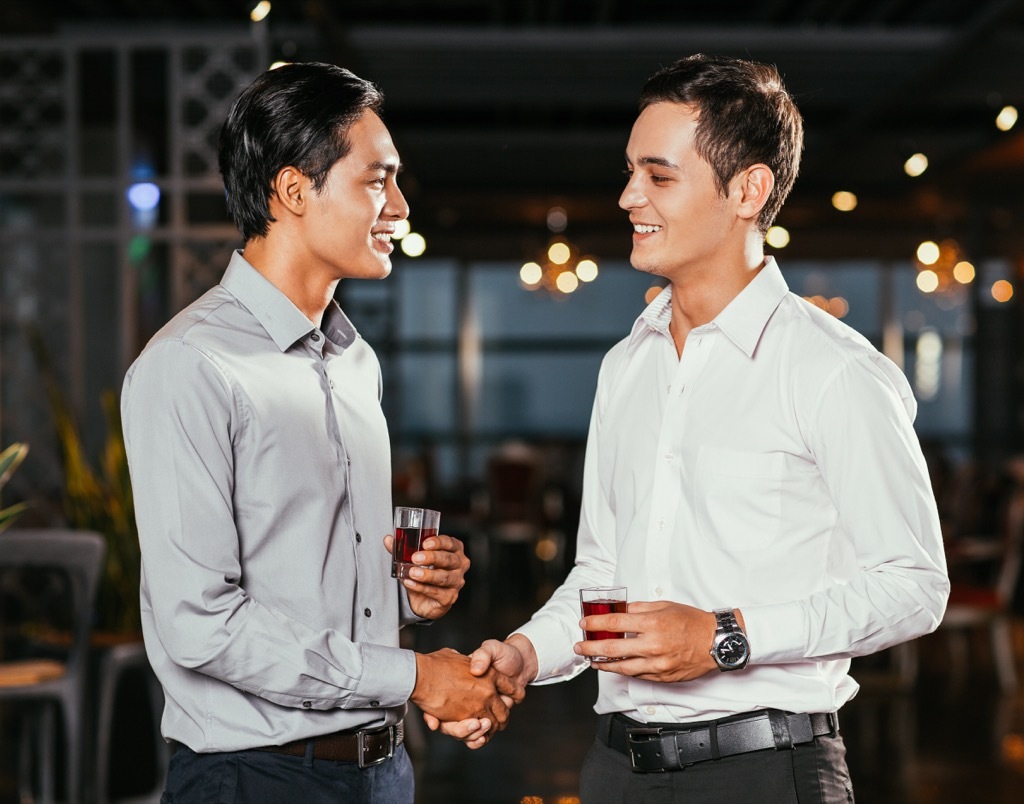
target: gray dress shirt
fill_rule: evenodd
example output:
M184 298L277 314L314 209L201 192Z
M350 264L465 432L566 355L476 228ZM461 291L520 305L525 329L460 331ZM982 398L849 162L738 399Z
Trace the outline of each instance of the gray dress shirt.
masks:
M235 252L220 284L164 325L128 371L122 392L122 414L142 551L142 619L148 657L167 695L161 733L199 752L228 751L282 743L351 728L399 722L415 682L415 654L398 647L399 626L415 621L406 593L391 577L383 536L392 530L389 437L380 406L380 369L376 356L333 301L317 329L279 290Z

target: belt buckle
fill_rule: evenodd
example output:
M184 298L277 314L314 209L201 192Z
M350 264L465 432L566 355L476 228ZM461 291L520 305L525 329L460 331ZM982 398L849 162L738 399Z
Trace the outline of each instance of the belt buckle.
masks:
M634 771L647 772L666 772L666 768L652 769L648 769L637 767L637 757L634 751L634 743L645 743L656 739L660 739L663 729L659 727L636 727L626 729L627 737L627 744L629 751L631 766Z
M357 734L357 747L358 767L363 768L373 767L380 764L393 757L395 745L395 731L393 727L387 727L388 745L387 752L378 758L367 761L366 756L367 751L366 740L369 735L379 733L379 731L372 732L366 731L359 731Z

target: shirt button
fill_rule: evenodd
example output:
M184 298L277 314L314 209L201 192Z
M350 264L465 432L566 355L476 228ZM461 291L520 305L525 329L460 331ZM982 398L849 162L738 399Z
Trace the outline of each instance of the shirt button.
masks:
M671 463L674 457L672 453L668 453L664 456L666 461L666 462Z
M311 335L311 340L317 343L320 339L319 333L313 332Z
M662 531L664 528L664 520L658 520L656 524L656 526L658 531Z
M663 592L663 588L659 586L656 586L654 590L655 595L659 597L661 596Z
M373 707L378 707L380 706L380 702L376 700L374 700L370 702L370 706Z
M357 532L355 536L357 543L361 543L362 538L360 533Z
M655 715L657 711L655 707L651 706L647 706L645 710L648 715Z
M364 611L364 615L367 617L371 617L372 613L370 608L365 608Z
M310 709L312 705L311 701L303 701L302 703L302 707L306 709Z
M335 386L335 384L333 380L330 380L329 383L329 387L333 389Z

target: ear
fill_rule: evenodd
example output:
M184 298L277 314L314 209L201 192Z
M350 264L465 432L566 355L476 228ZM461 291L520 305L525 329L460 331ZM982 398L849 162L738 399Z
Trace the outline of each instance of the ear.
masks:
M737 193L737 216L749 220L757 217L767 201L774 187L774 175L770 168L763 164L755 164L742 171L735 179L735 189Z
M271 214L276 220L287 214L302 216L305 212L309 194L312 190L312 185L308 178L294 166L287 166L279 170L271 182L271 195L269 200Z

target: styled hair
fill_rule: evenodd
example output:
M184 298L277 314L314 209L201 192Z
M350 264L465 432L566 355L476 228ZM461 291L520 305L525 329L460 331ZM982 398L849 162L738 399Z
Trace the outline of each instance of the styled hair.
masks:
M289 64L262 73L235 100L220 133L218 161L225 188L228 212L246 240L266 236L273 219L269 207L273 178L286 166L295 167L311 180L315 191L321 190L332 167L349 152L348 129L366 110L379 112L383 105L383 95L374 84L358 77L348 70L333 65L311 62Z
M774 188L758 217L758 227L763 234L772 224L788 195L798 174L803 142L803 124L801 115L775 67L734 58L695 54L677 61L654 74L645 84L640 94L639 109L661 102L685 104L696 111L695 150L712 168L720 193L725 197L730 180L749 166L760 163L769 166L775 177Z

